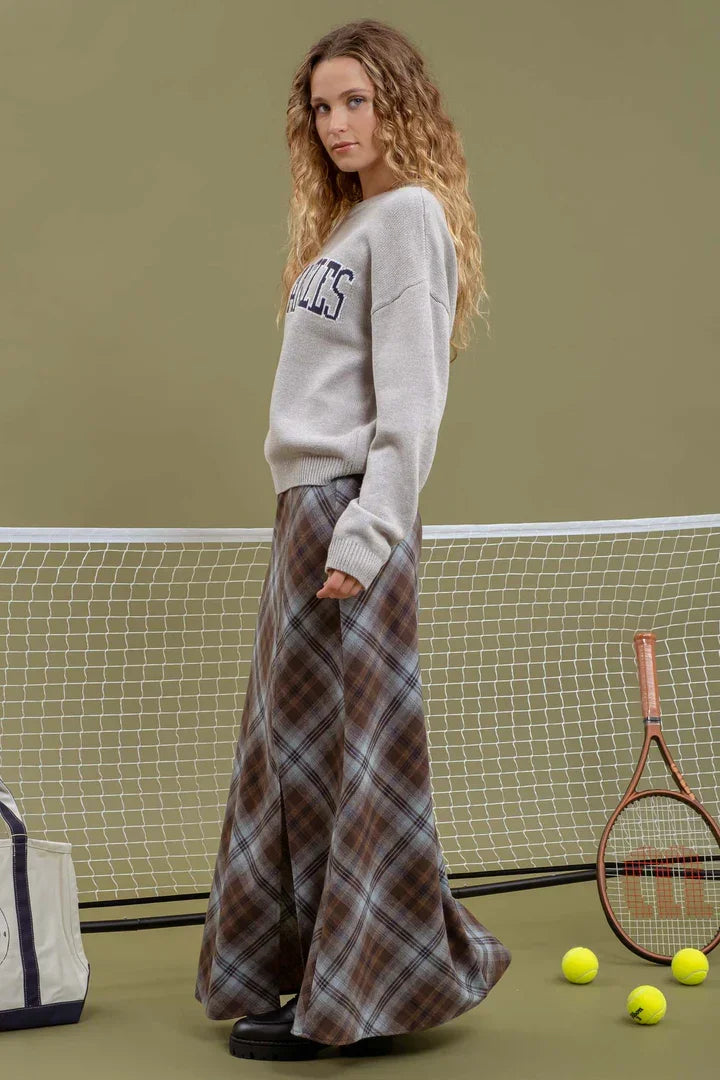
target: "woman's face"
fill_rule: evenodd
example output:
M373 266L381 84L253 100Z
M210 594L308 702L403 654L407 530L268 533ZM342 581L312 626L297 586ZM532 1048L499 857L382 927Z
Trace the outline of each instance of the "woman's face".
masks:
M317 133L327 152L340 171L359 173L365 197L373 193L375 187L383 183L385 171L378 148L374 145L372 137L376 122L373 108L374 88L359 60L349 57L337 57L319 63L312 73L310 86L311 102ZM340 143L353 143L348 149L341 150L336 147Z

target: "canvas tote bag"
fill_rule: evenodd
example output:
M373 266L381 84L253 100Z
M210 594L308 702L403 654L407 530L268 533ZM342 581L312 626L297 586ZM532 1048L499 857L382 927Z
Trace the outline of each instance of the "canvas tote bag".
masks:
M87 993L90 970L82 945L76 879L70 843L29 838L18 808L8 789L0 779L0 1031L79 1022Z

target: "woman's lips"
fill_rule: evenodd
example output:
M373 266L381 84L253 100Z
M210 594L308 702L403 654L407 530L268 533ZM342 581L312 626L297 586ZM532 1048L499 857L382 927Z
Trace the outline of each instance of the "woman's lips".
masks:
M340 145L334 148L337 152L344 151L354 148L355 145L358 145L355 143L348 143L350 144Z

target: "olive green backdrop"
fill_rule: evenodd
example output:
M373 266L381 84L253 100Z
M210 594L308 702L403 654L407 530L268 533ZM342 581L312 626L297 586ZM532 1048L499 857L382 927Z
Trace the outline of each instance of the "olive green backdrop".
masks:
M0 524L7 526L271 526L276 501L262 449L281 332L273 323L284 257L289 182L283 123L290 79L306 48L334 24L371 14L406 30L425 55L464 141L483 246L492 332L479 319L472 346L455 361L433 470L420 499L424 524L660 516L715 512L720 434L718 354L718 5L712 2L526 0L500 3L313 5L107 0L4 0L0 6L2 167Z
M281 333L274 322L284 257L289 188L284 126L289 80L307 48L335 24L371 14L405 30L425 55L464 141L484 252L492 337L479 319L473 343L455 362L434 467L420 500L423 524L572 520L715 513L719 508L720 382L718 367L718 6L715 0L494 0L488 3L250 4L235 0L0 0L0 363L0 526L270 527L276 500L262 448ZM514 963L486 1005L451 1024L406 1040L398 1060L370 1063L374 1075L437 1074L439 1061L455 1077L476 1076L478 1067L515 1078L632 1076L649 1067L655 1080L689 1072L700 1080L717 1075L711 1021L717 1014L717 975L697 990L672 986L668 970L643 963L622 948L606 927L591 883L467 901L513 951ZM201 929L196 925L126 934L84 935L93 974L81 1029L45 1031L46 1060L36 1032L5 1033L2 1047L19 1078L32 1050L33 1069L64 1075L59 1043L73 1039L68 1076L123 1076L142 1059L158 1075L239 1075L226 1043L232 1023L210 1024L192 996ZM647 981L668 993L669 1015L657 1029L636 1029L623 1013L627 991ZM576 943L597 949L605 975L590 987L570 988L558 975L561 953ZM179 914L177 903L109 911L110 919ZM336 1060L312 1074L339 1073Z

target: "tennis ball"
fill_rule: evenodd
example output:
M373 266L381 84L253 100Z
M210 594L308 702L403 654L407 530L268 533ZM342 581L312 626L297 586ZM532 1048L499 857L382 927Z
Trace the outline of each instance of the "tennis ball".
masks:
M703 982L709 970L709 963L706 955L699 950L692 948L686 948L678 951L673 957L671 964L672 973L678 982L687 985L696 985Z
M574 947L567 951L562 958L561 965L562 971L566 979L570 982L578 984L585 984L590 982L596 977L598 970L598 959L592 951L583 947Z
M628 996L626 1004L627 1010L632 1019L638 1024L649 1025L659 1022L665 1015L667 1006L666 1000L663 994L658 988L648 985L641 985L632 990Z

